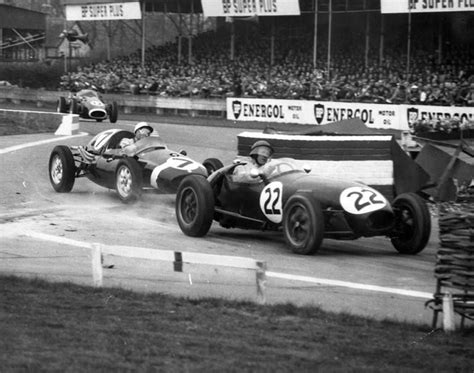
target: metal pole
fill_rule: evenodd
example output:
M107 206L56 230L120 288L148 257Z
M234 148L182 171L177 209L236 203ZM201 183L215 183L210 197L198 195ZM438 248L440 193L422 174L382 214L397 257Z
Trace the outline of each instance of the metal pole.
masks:
M408 77L410 70L410 64L411 44L411 2L409 3L408 22L408 31L407 50L407 54L406 73L406 79L408 79Z
M380 36L379 55L379 64L382 64L383 60L384 52L384 31L385 33L384 21L385 19L383 13L381 16L381 23Z
M142 31L141 50L141 67L144 68L145 66L145 29L146 31L145 24L145 1L143 1L142 6Z
M105 25L107 38L106 39L107 58L109 62L111 59L111 27L110 20L107 20Z
M272 17L271 37L271 50L270 61L270 65L273 66L274 64L274 51L275 45L274 47L275 41L275 24L274 17Z
M369 57L369 53L370 35L370 24L369 19L370 15L367 11L366 16L366 21L365 40L365 67L367 68L369 64L369 60L368 62ZM364 3L365 5L365 0Z
M317 65L317 40L318 16L318 0L315 0L314 5L314 31L313 50L313 68L316 69Z
M188 36L188 63L191 64L192 62L192 41L193 29L194 9L194 3L195 2L191 1L190 24Z
M182 63L181 62L182 56L182 20L181 9L180 4L181 4L180 0L178 0L178 6L177 4L178 10L179 24L178 43L178 64Z
M442 21L438 22L438 50L437 63L440 64L441 64L443 52L443 43L442 26L444 21L444 17L442 15L438 15L439 19L440 17Z
M328 27L328 42L327 63L327 69L328 79L332 78L331 77L330 69L331 65L331 49L332 29L332 0L329 0Z
M71 72L72 68L72 48L71 41L68 41L69 56L68 61L68 71Z
M231 19L231 43L230 56L230 60L233 61L234 61L235 49L235 28L233 19Z

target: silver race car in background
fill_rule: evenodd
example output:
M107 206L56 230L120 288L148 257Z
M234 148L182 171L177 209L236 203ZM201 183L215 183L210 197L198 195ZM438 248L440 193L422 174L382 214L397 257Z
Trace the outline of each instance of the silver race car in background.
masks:
M117 122L118 116L118 104L114 101L109 104L105 104L98 92L92 89L83 89L73 94L71 93L67 98L62 96L58 99L57 106L57 112L62 113L78 114L80 118L97 120L99 122L105 119L109 118L110 122L113 123Z

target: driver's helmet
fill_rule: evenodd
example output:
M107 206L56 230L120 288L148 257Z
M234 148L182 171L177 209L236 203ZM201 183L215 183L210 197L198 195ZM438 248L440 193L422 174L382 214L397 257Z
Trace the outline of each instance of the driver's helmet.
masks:
M146 122L140 122L136 124L134 128L134 133L135 133L139 130L143 128L148 128L150 130L150 134L154 131L153 127L152 127Z
M260 140L255 142L252 146L250 152L250 156L254 158L255 158L260 155L264 156L268 158L271 157L274 152L273 148L272 147L267 141L263 140Z

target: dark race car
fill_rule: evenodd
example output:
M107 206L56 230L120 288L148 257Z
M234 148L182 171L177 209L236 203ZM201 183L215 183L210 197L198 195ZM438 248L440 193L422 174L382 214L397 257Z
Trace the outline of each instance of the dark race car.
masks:
M192 174L204 177L223 165L216 159L208 159L201 164L187 157L185 151L177 152L170 150L158 136L152 136L144 138L122 149L119 145L122 139L135 137L132 132L118 129L111 129L99 133L85 146L70 146L58 145L51 151L49 162L49 178L54 189L58 192L71 192L76 178L84 176L99 185L117 191L119 198L124 202L130 202L138 199L144 189L152 189L166 193L175 193L182 179L186 176Z
M431 218L424 200L414 193L406 193L398 195L391 204L379 191L360 183L322 178L305 170L291 158L272 159L273 172L267 175L256 169L251 170L249 182L236 182L232 171L242 163L236 162L218 170L207 178L200 175L194 175L184 178L177 191L175 208L177 220L181 229L186 235L198 237L206 235L214 219L226 228L237 228L282 231L287 245L293 252L300 254L314 254L320 247L324 238L341 239L356 239L362 237L387 236L397 251L404 254L416 254L423 250L429 239L431 228Z
M57 112L62 113L78 114L80 118L91 119L99 121L109 118L111 123L115 123L118 118L118 104L114 101L110 104L105 104L98 92L92 89L83 89L74 94L70 94L69 97L59 97L57 105Z

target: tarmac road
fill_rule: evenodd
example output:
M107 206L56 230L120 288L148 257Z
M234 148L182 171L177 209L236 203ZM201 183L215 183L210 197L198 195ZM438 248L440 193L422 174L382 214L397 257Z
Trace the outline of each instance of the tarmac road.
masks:
M175 220L173 195L147 194L135 205L123 205L114 192L97 186L86 179L78 179L71 193L57 194L49 184L47 165L50 152L55 144L84 145L94 134L112 126L108 123L100 123L81 121L81 130L91 134L68 139L56 137L56 141L1 154L1 150L11 146L55 138L52 134L9 136L0 137L0 157L2 188L0 195L0 232L2 239L0 254L0 272L29 276L39 276L54 280L92 284L90 252L83 248L33 238L24 233L32 231L83 242L130 246L166 250L175 250L254 258L266 262L268 271L265 294L267 303L290 302L300 305L317 305L326 310L349 313L383 319L403 320L430 325L432 312L424 307L424 303L434 291L435 281L433 274L437 244L437 221L433 221L432 236L427 248L417 256L403 256L398 254L386 238L375 238L352 241L325 240L321 250L316 256L296 256L286 249L281 234L238 230L226 230L214 224L206 237L199 239L187 237L182 234ZM107 256L104 264L115 266L105 270L105 286L121 286L142 291L158 291L191 297L220 296L235 299L257 300L254 271L201 265L185 266L182 273L174 272L170 263ZM158 123L156 115L146 117L173 150L186 149L190 157L199 161L215 156L227 164L236 155L236 135L244 130L238 128ZM131 128L135 122L122 119L112 127Z

